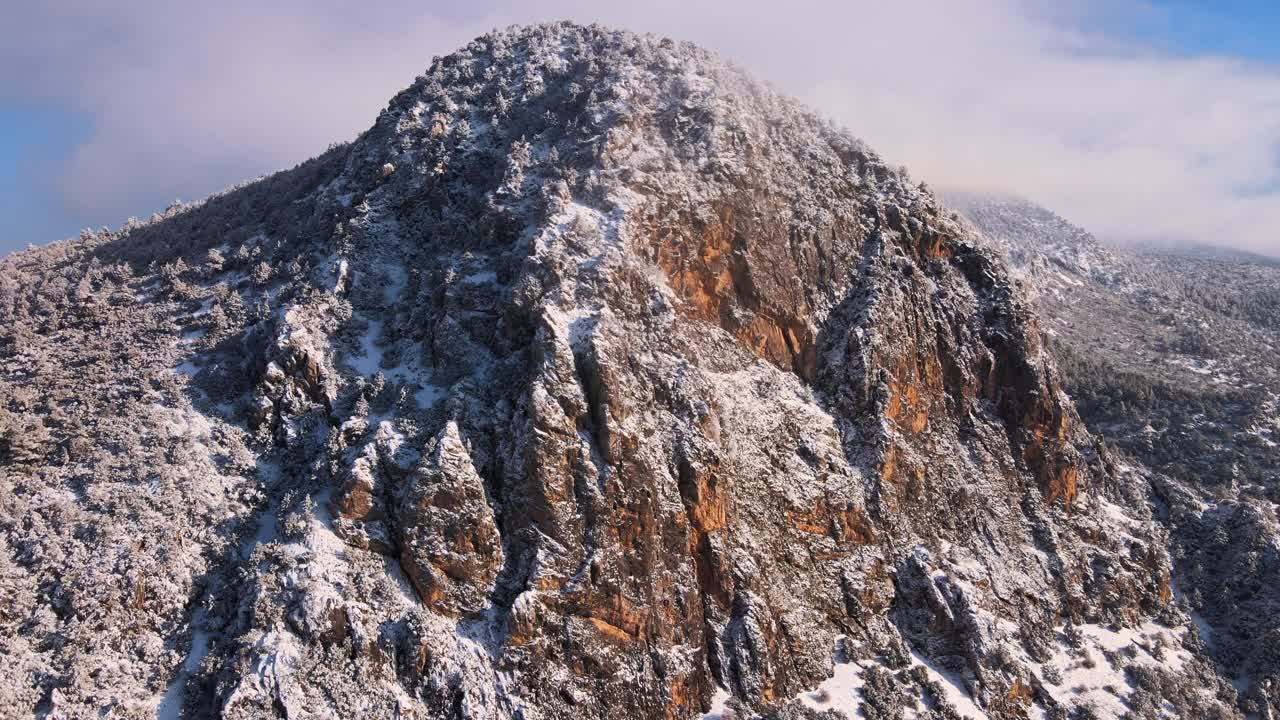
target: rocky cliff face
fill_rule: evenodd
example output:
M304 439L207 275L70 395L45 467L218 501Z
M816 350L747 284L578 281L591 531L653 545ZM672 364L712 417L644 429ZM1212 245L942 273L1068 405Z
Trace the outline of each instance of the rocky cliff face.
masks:
M1019 717L1175 709L1234 717L1235 690L1216 675L1171 590L1167 537L1140 500L1139 482L1117 468L1084 429L1044 348L1033 310L1002 264L936 202L862 144L695 46L564 24L496 32L435 63L356 141L293 170L143 223L5 260L32 284L6 285L3 367L12 427L38 423L48 439L9 429L3 489L4 591L18 599L2 620L10 706L51 716L400 717L521 718L756 716ZM119 416L125 440L93 427L108 410ZM111 368L85 393L82 365ZM29 383L48 390L45 401L16 392Z
M1066 371L1068 387L1090 427L1116 449L1113 455L1143 477L1160 519L1171 531L1175 586L1196 617L1200 633L1222 673L1240 689L1246 712L1266 718L1280 713L1280 660L1275 656L1276 610L1280 603L1280 543L1275 520L1276 501L1280 498L1280 461L1274 448L1280 390L1280 367L1270 349L1280 342L1280 270L1263 258L1224 252L1106 248L1086 232L1024 200L955 194L948 199L982 233L984 242L1000 249L1035 288L1038 309L1054 339L1052 350Z

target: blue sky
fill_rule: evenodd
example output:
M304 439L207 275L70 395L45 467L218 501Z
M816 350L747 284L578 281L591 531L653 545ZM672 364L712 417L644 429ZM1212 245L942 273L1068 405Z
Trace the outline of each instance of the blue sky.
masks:
M1191 54L1209 53L1241 57L1261 63L1280 64L1280 1L1268 0L1159 0L1152 5L1157 10L1130 24L1120 26L1118 30L1178 53Z
M55 176L48 168L65 162L73 147L87 138L91 120L89 116L62 109L0 105L0 252L32 242L40 243L74 234L83 226L83 219L75 217L63 207L58 197Z
M0 34L0 253L73 235L83 227L119 226L131 215L144 217L178 199L194 200L236 182L297 163L368 127L385 101L430 62L492 26L569 17L650 31L702 43L729 56L854 130L885 155L936 186L1019 192L1106 237L1195 240L1280 254L1280 176L1280 0L1102 0L903 0L798 0L783 10L770 0L651 0L642 4L580 0L440 2L385 0L376 12L353 17L350 5L335 0L202 3L142 0L112 10L90 0L52 0L13 10Z

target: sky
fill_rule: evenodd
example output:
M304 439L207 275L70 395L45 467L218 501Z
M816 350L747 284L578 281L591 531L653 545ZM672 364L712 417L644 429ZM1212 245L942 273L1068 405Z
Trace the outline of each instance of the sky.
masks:
M130 216L145 217L178 199L194 200L246 179L292 166L368 128L382 107L438 56L497 26L564 19L601 23L697 42L727 57L850 129L886 157L934 187L1021 194L1112 241L1207 243L1280 255L1280 3L1273 0L846 0L645 0L473 0L466 2L387 0L362 6L334 0L219 1L155 0L48 0L38 3L10 3L0 14L0 253L71 236L84 227L120 226Z

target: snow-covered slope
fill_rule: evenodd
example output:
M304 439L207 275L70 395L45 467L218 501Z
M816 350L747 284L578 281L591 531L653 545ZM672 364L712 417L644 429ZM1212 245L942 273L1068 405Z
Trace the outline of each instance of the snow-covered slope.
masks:
M493 33L434 63L361 137L302 166L139 224L7 258L0 276L4 470L0 484L2 706L17 716L602 718L787 717L1068 717L1079 713L1235 717L1236 689L1215 670L1171 584L1168 536L1147 505L1144 480L1121 471L1078 419L1024 293L973 232L863 144L696 46L560 23Z

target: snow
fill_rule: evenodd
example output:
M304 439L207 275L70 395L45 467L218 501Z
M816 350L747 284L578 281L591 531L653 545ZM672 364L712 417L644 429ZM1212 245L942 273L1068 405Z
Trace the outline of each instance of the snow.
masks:
M1174 599L1186 609L1195 628L1200 638L1207 648L1214 649L1213 629L1206 619L1195 609L1190 605L1182 591L1176 577L1171 579L1170 588Z
M189 407L178 409L167 408L161 405L153 405L157 417L164 419L163 429L173 438L188 436L194 441L206 440L210 438L213 431L213 426L209 419L202 414Z
M488 271L478 271L463 277L460 281L464 284L490 284L496 282L497 277L495 272L490 270Z
M581 344L589 337L589 331L593 326L597 316L589 310L578 308L572 308L567 311L554 306L549 306L544 309L544 319L552 330L556 339L562 339L568 343L570 347L577 349L581 348Z
M336 278L333 290L336 292L340 290L349 275L349 264L347 260L343 259L338 263L336 273Z
M257 547L277 541L280 536L280 529L277 522L277 507L275 503L270 503L259 512L255 534L244 539L239 548L239 554L242 559L249 559ZM259 462L258 471L260 484L268 488L274 487L280 479L280 469L277 463L268 461Z
M381 366L383 351L377 344L377 340L380 336L382 331L382 321L369 320L367 329L361 337L361 346L362 354L358 357L352 357L351 362L354 370L361 375L368 377L375 375L382 370Z
M383 333L384 324L383 320L369 319L365 331L359 336L359 353L348 356L348 362L351 368L356 374L366 377L372 377L381 372L386 379L416 388L412 393L412 397L420 408L429 409L447 394L448 388L430 382L430 371L422 370L413 359L411 353L402 353L400 363L390 367L383 367L383 361L387 350L377 342Z
M200 307L189 315L192 320L208 315L211 312L213 301L211 296L201 300Z
M1060 641L1050 662L1038 666L1045 687L1058 702L1092 703L1104 717L1119 717L1129 710L1124 698L1132 691L1124 668L1134 665L1147 665L1177 671L1184 667L1191 654L1181 647L1176 631L1153 622L1147 622L1136 628L1111 629L1101 625L1083 624L1077 626L1083 641L1079 650L1070 649L1065 641ZM1044 675L1044 667L1054 665L1059 670L1060 682L1052 683ZM1132 657L1119 657L1114 664L1107 659L1106 653L1122 653L1133 652ZM1158 642L1164 646L1162 656L1158 659L1150 652Z
M391 587L396 591L396 597L402 607L413 608L419 605L420 601L408 577L397 559L392 557L382 556L383 569L392 580Z
M263 510L259 517L259 521L254 535L246 540L240 547L240 556L245 559L250 558L257 547L277 541L281 535L276 518L276 510L274 506L270 506Z
M819 712L834 710L841 712L851 719L863 717L861 690L865 683L863 676L865 669L860 663L839 663L835 665L833 676L819 685L815 690L802 693L796 698L804 705Z
M1184 356L1175 356L1162 360L1167 364L1187 370L1197 375L1202 376L1216 384L1226 384L1239 386L1244 383L1237 373L1228 374L1221 363L1217 360L1211 358L1207 359Z
M864 718L862 689L865 685L864 674L869 667L862 662L836 663L832 677L822 683L814 690L800 693L795 699L803 705L817 712L836 711L851 719ZM946 699L962 717L978 720L985 720L988 716L971 698L960 680L950 673L936 667L933 663L912 649L911 654L913 667L922 667L932 681L940 687ZM713 711L706 718L720 717Z
M1121 507L1112 503L1101 497L1097 497L1097 502L1104 513L1117 523L1125 526L1130 525L1132 521Z
M199 666L208 652L210 636L209 632L193 627L190 649L176 676L170 683L161 699L157 709L157 720L180 720L183 708L187 681Z
M583 252L571 250L573 254L580 256L581 268L588 271L602 268L608 260L621 253L625 244L622 231L626 215L625 206L631 199L629 195L615 194L610 199L615 201L616 208L607 213L574 201L567 202L562 210L552 217L534 241L535 256L548 257L558 255L566 249L580 243L584 237L595 235L587 245L591 254L583 256Z
M244 678L244 683L257 688L261 694L265 696L278 693L277 688L281 687L293 672L299 656L299 651L291 632L273 629L258 640L254 647L256 657L251 674Z
M1081 660L1069 664L1066 670L1061 672L1061 682L1055 686L1046 681L1046 685L1052 687L1051 693L1061 702L1069 700L1077 704L1088 703L1099 709L1105 717L1121 717L1129 708L1117 694L1129 686L1122 671L1118 671L1100 658L1088 652ZM1091 662L1094 667L1087 667Z
M400 294L407 282L407 275L404 268L396 265L384 264L380 268L386 276L384 291L383 295L385 303L390 306L396 302Z
M712 699L712 705L710 710L702 716L702 720L722 720L727 709L727 703L731 696L729 692L723 688L718 687Z
M348 545L332 531L333 519L329 509L331 490L327 490L314 497L315 516L311 519L309 531L302 541L303 546L311 553L306 567L309 577L324 580L340 587L345 581L346 563L348 556Z
M427 384L423 386L418 390L413 393L414 399L420 407L425 409L431 407L441 398L445 395L446 390L439 386Z
M951 673L939 669L930 661L913 649L911 651L912 665L924 667L930 678L940 686L946 699L962 717L984 720L989 716L980 708L976 704L965 689L963 683Z

